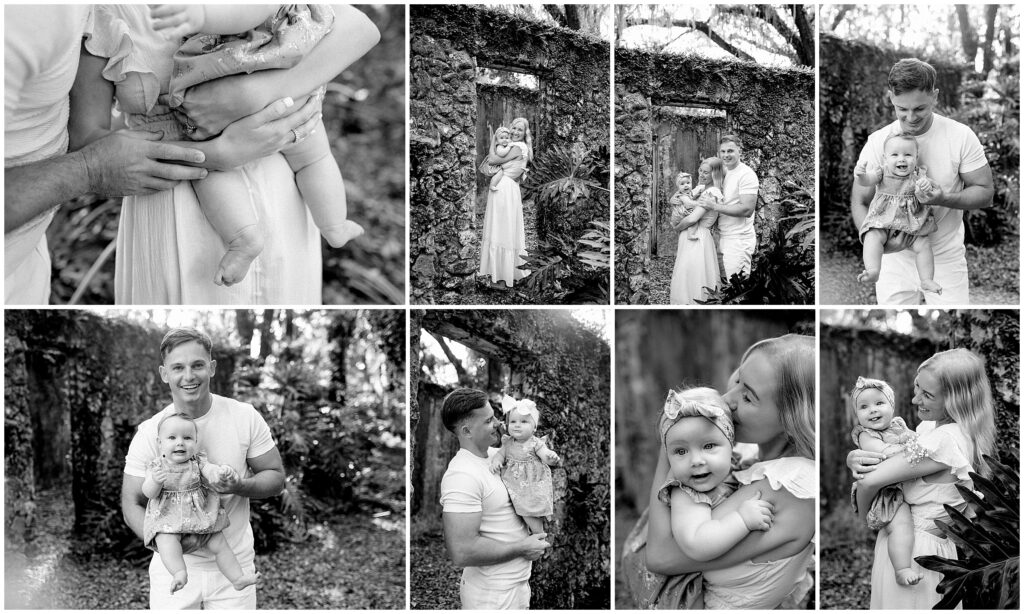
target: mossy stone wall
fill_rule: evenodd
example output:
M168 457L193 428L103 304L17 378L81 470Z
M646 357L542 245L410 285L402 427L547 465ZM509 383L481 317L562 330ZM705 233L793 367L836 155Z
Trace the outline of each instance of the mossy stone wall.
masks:
M814 72L804 68L770 68L747 62L712 60L696 56L661 54L617 48L615 59L616 164L615 168L616 264L616 303L645 304L649 302L649 246L653 145L651 137L652 108L665 105L707 105L726 110L728 130L743 140L743 161L756 172L761 183L755 224L761 245L776 238L773 230L784 213L777 205L783 181L791 181L813 193L815 160L814 93Z
M516 67L536 75L539 80L538 115L530 124L538 138L534 143L535 151L558 144L590 149L608 141L608 117L610 44L579 32L542 24L493 9L471 5L411 5L410 9L411 31L410 47L411 183L411 297L414 304L459 303L459 297L472 286L478 265L476 254L480 230L476 227L474 209L476 186L476 70L478 66Z

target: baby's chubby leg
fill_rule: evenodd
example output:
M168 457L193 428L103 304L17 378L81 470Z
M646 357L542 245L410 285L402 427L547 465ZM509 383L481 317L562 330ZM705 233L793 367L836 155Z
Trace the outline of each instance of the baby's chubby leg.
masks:
M540 533L544 532L543 527L543 519L539 517L523 516L524 523L526 523L531 535Z
M320 232L332 247L340 247L364 233L364 229L358 224L347 219L347 203L343 178L332 155L322 119L308 137L282 151L291 169L295 172L296 184Z
M888 552L898 583L905 586L917 584L924 576L912 569L911 562L914 539L914 529L912 517L908 505L904 503L900 505L891 521L884 529L888 535Z
M915 238L910 247L915 254L915 259L917 268L921 282L921 288L925 291L941 294L942 290L941 286L934 280L934 257L930 235L918 236Z
M863 250L864 270L858 277L858 281L868 283L872 283L877 281L879 277L882 257L884 246L887 236L887 232L883 229L876 229L872 228L865 232L863 238Z
M235 555L229 546L222 533L218 533L212 534L206 546L214 555L219 569L232 584L235 589L240 591L246 587L258 583L259 573L244 573L241 568Z
M222 258L214 281L218 285L230 286L242 280L246 275L253 260L263 251L264 237L249 196L249 189L239 169L222 172L210 172L205 179L193 182L193 186L202 209L212 227L227 244L227 252Z
M179 534L159 533L154 538L159 555L164 566L173 577L171 588L171 594L183 588L189 582L181 544Z

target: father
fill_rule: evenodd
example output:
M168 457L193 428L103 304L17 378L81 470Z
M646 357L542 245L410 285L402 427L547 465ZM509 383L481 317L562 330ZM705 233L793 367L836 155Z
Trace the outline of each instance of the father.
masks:
M160 134L136 131L118 131L72 153L68 153L69 93L76 77L82 41L92 27L92 5L5 5L4 9L5 65L5 304L46 304L49 296L50 259L44 233L58 204L90 192L104 197L144 194L171 188L178 182L204 177L207 170L193 166L201 164L211 168L230 168L273 152L294 139L292 129L301 129L315 115L316 104L293 105L290 100L275 102L262 111L233 124L240 141L231 151L246 152L247 160L208 160L200 150L159 142Z
M523 521L514 511L507 491L501 479L489 470L488 448L497 443L497 421L486 394L478 390L462 388L452 392L444 400L441 411L443 425L458 438L460 449L450 462L441 482L441 498L445 539L448 552L455 565L464 568L460 586L461 609L470 610L529 609L531 592L529 585L532 564L549 546L543 533L529 534Z
M730 134L720 137L718 156L722 161L726 172L723 185L724 202L718 205L702 202L702 206L706 206L721 214L718 221L719 236L718 251L721 257L723 274L727 280L738 274L748 274L751 269L752 259L757 243L757 237L754 225L754 216L759 186L759 181L755 172L747 165L741 161L742 143L737 135Z
M158 455L157 426L162 416L182 412L194 418L198 431L198 450L206 454L209 462L229 466L235 470L212 486L224 495L224 505L230 524L222 532L244 572L254 573L254 542L250 519L249 499L273 497L281 493L285 478L281 457L265 421L251 405L210 393L210 382L217 364L211 357L212 343L208 336L196 329L172 329L165 336L160 346L163 363L159 368L161 379L170 386L172 403L139 426L127 453L122 491L122 509L126 523L142 539L147 499L142 490L147 465ZM171 594L172 577L157 555L152 558L149 568L151 609L256 609L256 585L237 591L219 570L213 556L207 551L198 551L184 556L190 579L183 589Z
M888 94L896 115L896 121L872 133L861 152L858 164L871 161L882 167L884 139L891 133L898 132L914 136L918 142L919 164L927 169L927 175L938 189L928 194L916 192L920 203L933 205L937 228L931 236L935 265L935 280L942 288L942 294L921 292L914 251L905 249L912 238L897 232L888 240L876 289L878 305L921 304L922 298L929 304L969 304L969 288L963 225L963 211L990 207L994 191L991 171L979 139L969 127L934 112L938 94L935 69L927 63L914 58L898 60L888 75ZM854 182L851 192L851 211L854 223L860 229L875 189L861 186Z

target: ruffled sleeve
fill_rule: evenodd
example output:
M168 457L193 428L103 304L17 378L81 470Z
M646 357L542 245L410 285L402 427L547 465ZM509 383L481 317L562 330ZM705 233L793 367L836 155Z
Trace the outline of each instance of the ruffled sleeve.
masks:
M801 457L786 457L775 460L759 462L744 470L735 472L734 475L739 482L746 485L767 478L772 489L777 490L783 488L799 499L814 499L819 491L818 484L818 475L813 460Z
M91 31L85 33L85 49L94 56L108 58L101 75L107 80L115 84L123 83L131 75L133 79L137 79L144 98L145 107L147 111L155 107L160 91L160 83L158 77L144 62L133 38L133 24L129 22L129 15L120 12L123 7L110 5L96 5ZM139 7L129 6L123 10L140 11ZM134 24L135 29L139 28L141 24Z
M866 428L859 424L854 426L851 432L851 438L854 444L859 447L860 445L859 438L861 434L866 433L870 436L881 441L883 439L881 434L877 431Z
M927 457L949 467L952 474L959 480L970 480L969 472L975 471L968 456L973 453L972 445L955 423L935 428L934 422L925 422L918 426L918 439L907 444L905 451L905 457L909 463L914 464Z
M684 485L679 481L669 477L663 486L659 489L658 496L659 500L671 507L671 492L674 487L680 489L685 493L696 503L706 504L712 507L716 506L727 498L734 491L726 483L720 484L710 491L706 492L699 492L688 486Z

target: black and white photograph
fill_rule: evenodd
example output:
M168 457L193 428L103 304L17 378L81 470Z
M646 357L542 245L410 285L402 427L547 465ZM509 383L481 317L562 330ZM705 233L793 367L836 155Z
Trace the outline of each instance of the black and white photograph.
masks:
M650 5L616 5L615 70L615 288L616 304L814 304L815 282L815 5Z
M410 10L410 303L421 305L608 305L610 301L610 68L611 4L519 5L411 5Z
M292 311L288 310L7 310L4 319L5 482L4 603L5 610L192 609L388 610L405 608L406 313L399 310Z
M818 492L815 446L816 361L815 312L810 309L783 310L620 310L616 312L615 462L616 610L695 609L732 610L815 609L815 520Z
M1019 610L1019 574L1020 510L1019 445L1020 319L1018 310L882 310L821 310L820 420L821 492L820 608L848 610Z
M5 5L5 304L238 305L404 304L405 300L405 7L401 5L192 5L79 5Z
M819 148L823 198L820 302L832 305L1019 305L1020 131L1020 14L1018 5L919 5L822 5L820 24Z
M611 311L591 308L576 310L411 310L410 315L410 458L410 607L414 610L607 610L611 608L610 377Z

